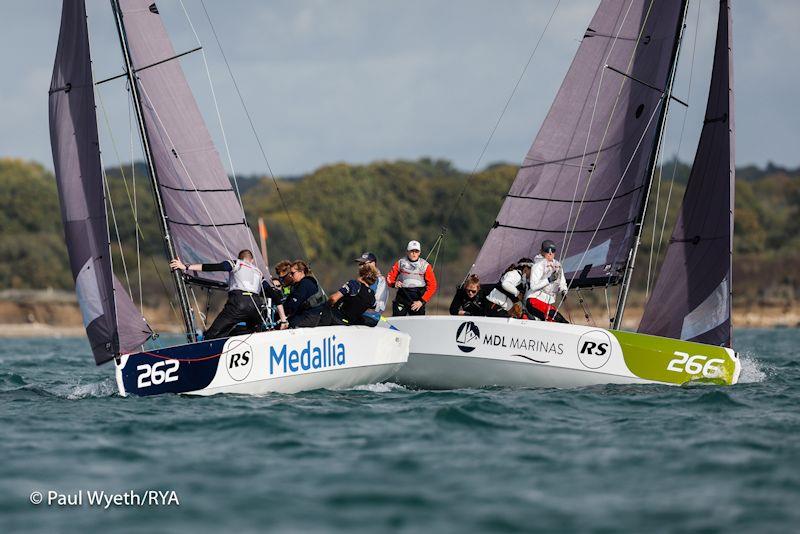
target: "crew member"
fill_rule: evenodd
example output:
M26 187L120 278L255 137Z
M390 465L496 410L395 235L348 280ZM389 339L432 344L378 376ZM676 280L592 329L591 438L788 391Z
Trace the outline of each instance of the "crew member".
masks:
M365 325L365 311L375 306L375 294L371 287L376 281L378 272L372 263L360 263L358 271L358 278L350 280L345 284L328 299L328 303L332 309L332 325ZM375 326L378 322L371 322L366 326Z
M424 259L420 257L421 244L417 241L412 239L407 246L407 256L397 261L392 268L386 278L388 286L398 289L393 302L393 316L420 315L425 315L425 307L437 290L437 282L431 265Z
M291 286L293 282L290 275L290 270L292 262L288 260L282 260L276 264L274 268L277 278L273 280L273 284L281 290L284 300L291 290Z
M487 314L487 308L488 304L481 289L479 276L471 273L466 279L462 285L457 288L456 293L450 305L449 311L451 315L484 316Z
M359 265L370 265L374 267L377 273L377 279L370 287L375 295L375 305L364 312L366 325L373 326L381 320L381 314L385 311L389 294L386 278L381 273L377 265L377 258L372 252L365 252L360 257L355 260Z
M214 339L228 336L233 328L239 323L244 322L248 331L254 331L265 323L259 309L263 303L262 292L263 275L256 265L251 251L246 249L239 252L237 259L233 261L227 260L220 263L210 264L191 264L187 266L178 257L170 262L170 268L185 271L228 272L228 298L222 310L204 334L205 339ZM286 324L284 316L281 324Z
M555 257L557 246L552 240L546 240L542 243L540 254L535 257L533 268L531 269L528 289L525 296L528 310L533 316L540 320L564 323L568 322L557 310L555 305L558 297L565 297L568 289L561 264Z
M284 308L287 315L290 328L316 327L320 323L325 307L326 299L324 291L319 283L313 275L306 262L298 260L291 264L289 274L292 280L291 290L284 302Z
M521 258L518 262L508 267L497 284L487 296L487 300L491 303L490 310L490 315L500 316L504 313L517 318L523 318L522 300L525 293L533 261L529 258Z

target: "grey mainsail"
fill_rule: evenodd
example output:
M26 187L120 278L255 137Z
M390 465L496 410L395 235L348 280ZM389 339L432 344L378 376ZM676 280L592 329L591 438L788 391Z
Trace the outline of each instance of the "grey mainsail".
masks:
M130 352L147 340L152 332L121 285L113 275L109 247L105 202L95 111L94 90L84 0L70 0L63 3L60 33L49 94L49 114L52 151L68 253L84 324L96 363L101 364L121 353Z
M729 1L721 0L712 75L703 128L681 208L660 273L640 324L639 332L718 345L731 346L731 307L734 188L735 180L734 151L735 145L731 22Z
M251 249L261 269L266 269L230 180L225 171L165 29L156 4L149 0L119 0L128 45L139 85L145 122L168 226L178 256L186 263L211 263L234 258L241 249ZM224 274L210 272L192 273L196 278L218 282L226 281Z
M676 52L685 1L603 0L597 10L545 120L519 171L476 261L475 272L486 281L497 280L507 266L521 257L536 254L543 239L552 239L561 246L561 258L569 279L575 277L574 285L590 286L618 283L626 265L649 186L651 165L656 147L668 84Z

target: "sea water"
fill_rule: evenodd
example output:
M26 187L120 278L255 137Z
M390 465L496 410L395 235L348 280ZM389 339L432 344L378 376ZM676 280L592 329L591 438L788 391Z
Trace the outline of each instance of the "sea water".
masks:
M318 391L292 395L122 398L117 395L111 366L94 367L85 339L0 339L0 528L4 532L161 532L170 531L215 532L285 531L310 532L620 531L792 531L800 526L800 330L737 331L736 344L744 362L741 384L733 387L602 386L573 389L504 389L416 391L385 383L341 391Z

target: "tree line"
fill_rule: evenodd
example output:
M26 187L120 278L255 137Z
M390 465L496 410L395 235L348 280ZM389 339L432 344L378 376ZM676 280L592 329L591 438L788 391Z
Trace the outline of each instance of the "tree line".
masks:
M308 258L327 288L345 280L353 269L352 259L367 250L376 253L384 270L403 253L404 244L411 238L423 241L423 254L432 246L459 194L464 193L447 224L446 238L437 258L437 270L444 276L445 291L450 291L470 267L495 218L518 168L504 163L489 165L471 178L448 161L425 158L414 161L380 161L362 165L339 163L322 167L301 177L277 180L287 211L270 178L252 175L238 180L250 226L255 229L258 216L266 219L269 235L269 258ZM768 165L763 168L750 166L737 169L734 272L735 296L739 303L755 299L793 300L800 297L800 194L800 170ZM3 157L0 162L0 286L6 288L73 288L63 237L54 175L41 164ZM169 293L163 250L145 166L141 165L107 169L109 192L109 214L116 217L130 283L137 281L139 269L145 282L146 299L153 303ZM663 168L658 194L651 195L650 215L643 237L642 256L654 253L652 238L653 213L663 214L670 186L673 201L667 213L665 236L668 240L689 173L687 164L675 162ZM141 264L135 262L136 237L133 214L134 201L139 212ZM633 286L640 291L646 286L645 269L639 269ZM112 247L117 268L123 264L118 246Z

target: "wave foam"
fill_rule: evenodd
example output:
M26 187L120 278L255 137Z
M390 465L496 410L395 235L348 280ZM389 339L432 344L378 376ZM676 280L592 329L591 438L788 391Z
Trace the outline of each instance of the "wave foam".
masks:
M398 384L390 382L386 382L384 383L380 383L355 386L349 389L360 391L368 391L378 393L386 393L401 390L405 391L407 389L402 386Z
M767 370L765 365L755 357L755 355L749 352L744 353L740 353L741 365L742 366L739 383L759 383L765 381L767 377Z

